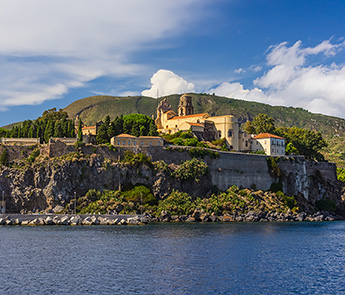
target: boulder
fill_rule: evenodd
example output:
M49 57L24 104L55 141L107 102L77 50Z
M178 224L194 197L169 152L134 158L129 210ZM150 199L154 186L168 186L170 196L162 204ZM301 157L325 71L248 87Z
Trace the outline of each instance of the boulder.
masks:
M159 219L161 220L159 221L165 222L169 222L171 220L171 216L170 215L167 211L163 210L160 215Z

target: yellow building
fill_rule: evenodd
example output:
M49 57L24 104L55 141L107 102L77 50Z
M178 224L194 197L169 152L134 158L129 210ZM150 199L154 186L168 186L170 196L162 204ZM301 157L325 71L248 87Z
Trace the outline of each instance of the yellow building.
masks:
M127 134L120 134L120 135L113 137L110 142L113 146L120 147L140 147L138 148L144 147L159 146L163 146L164 142L163 138L156 136L140 136L138 137Z
M193 114L192 97L185 94L180 97L180 102L178 108L178 115L173 111L169 102L165 99L161 101L157 108L157 116L156 123L158 131L162 133L175 133L181 130L184 131L191 129L193 133L201 140L210 141L225 138L229 147L235 150L250 150L250 147L248 143L248 139L245 139L243 133L239 134L239 126L238 119L231 115L218 116L212 117L208 113ZM243 148L241 144L242 138L244 141ZM247 140L247 144L245 144L245 140Z

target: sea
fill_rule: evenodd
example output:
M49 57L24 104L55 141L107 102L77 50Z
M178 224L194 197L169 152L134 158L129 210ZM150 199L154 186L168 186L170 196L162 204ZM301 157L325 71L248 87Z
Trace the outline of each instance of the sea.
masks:
M151 224L144 226L43 226L39 227L7 226L0 227L0 294L333 294L345 294L345 221L331 222L271 223L171 223Z

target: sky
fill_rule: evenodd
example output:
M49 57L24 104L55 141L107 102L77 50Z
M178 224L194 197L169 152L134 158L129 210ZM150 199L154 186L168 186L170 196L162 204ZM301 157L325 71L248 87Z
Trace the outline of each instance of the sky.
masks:
M155 98L170 94L190 92L205 93L277 105L301 107L310 111L345 118L345 1L303 0L118 0L12 0L0 2L0 126L28 119L36 119L46 110L54 107L63 108L76 100L95 95L112 95L116 96L143 95Z

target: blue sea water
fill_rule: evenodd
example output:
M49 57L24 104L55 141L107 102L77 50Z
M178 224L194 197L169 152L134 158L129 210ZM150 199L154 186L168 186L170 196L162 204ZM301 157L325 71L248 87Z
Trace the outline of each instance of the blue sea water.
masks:
M144 226L95 226L9 227L0 227L0 294L345 294L345 222L321 222L319 223L237 223L215 224L155 224Z

